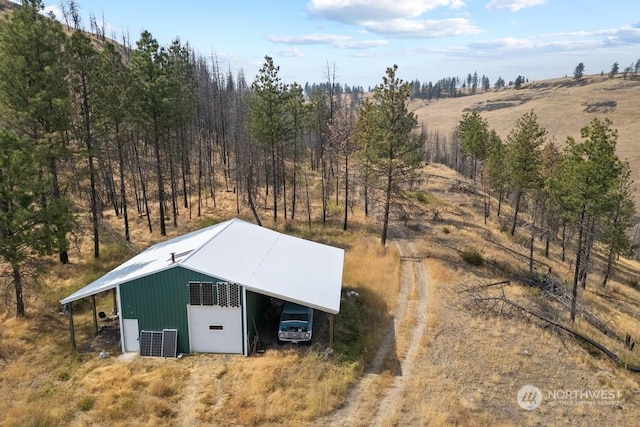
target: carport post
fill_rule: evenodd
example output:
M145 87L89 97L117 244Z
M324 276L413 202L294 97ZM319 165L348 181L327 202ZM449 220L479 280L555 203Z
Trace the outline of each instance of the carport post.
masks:
M75 332L74 327L73 317L72 304L70 301L68 304L69 317L70 337L71 345L73 350L76 350Z
M334 342L335 322L335 314L330 314L329 317L329 344L330 348L334 348Z
M97 311L96 300L95 295L92 295L93 314L94 326L95 330L95 334L97 335L99 331L98 326L97 314L96 311Z
M118 315L119 314L118 311L117 301L116 288L113 288L112 292L113 300L113 313L114 315Z

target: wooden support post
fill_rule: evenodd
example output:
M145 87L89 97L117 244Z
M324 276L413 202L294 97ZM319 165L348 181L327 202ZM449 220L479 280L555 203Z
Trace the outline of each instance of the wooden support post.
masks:
M95 295L92 295L93 316L93 317L95 332L96 336L97 335L99 331L97 316L97 308Z
M113 288L112 292L113 300L113 313L114 315L118 315L117 296L116 288Z
M329 344L330 348L334 348L335 330L335 314L330 314L329 317Z
M73 319L72 302L68 303L68 315L69 319L70 335L71 346L74 351L76 350L76 347L75 332Z

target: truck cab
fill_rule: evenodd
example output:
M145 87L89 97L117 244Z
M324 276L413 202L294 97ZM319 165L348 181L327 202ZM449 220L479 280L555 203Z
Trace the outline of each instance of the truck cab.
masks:
M310 342L312 338L313 318L313 309L308 307L303 306L286 301L283 305L280 318L278 333L278 338L280 342L289 342L293 343Z

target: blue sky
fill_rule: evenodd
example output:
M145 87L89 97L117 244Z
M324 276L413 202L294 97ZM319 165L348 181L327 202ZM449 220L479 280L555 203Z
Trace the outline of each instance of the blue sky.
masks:
M107 35L127 33L134 44L142 30L148 30L164 46L177 37L206 57L215 54L221 67L234 73L243 68L247 82L253 81L267 54L273 58L285 83L326 81L327 66L335 72L338 81L351 85L373 86L380 83L387 67L397 64L399 76L406 80L436 81L442 77L453 76L464 78L475 71L488 77L493 85L499 76L508 82L520 75L535 80L572 75L577 63L584 62L586 74L608 72L614 62L619 62L621 70L640 59L640 8L631 0L288 0L219 0L174 2L139 0L76 0L84 17L92 13L107 26ZM60 1L44 1L53 10L59 10Z

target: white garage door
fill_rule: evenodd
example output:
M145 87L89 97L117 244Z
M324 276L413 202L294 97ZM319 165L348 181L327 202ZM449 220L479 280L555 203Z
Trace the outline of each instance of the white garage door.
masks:
M201 306L187 305L188 312L190 347L191 352L212 353L243 354L242 344L243 340L242 321L242 312L241 307Z

